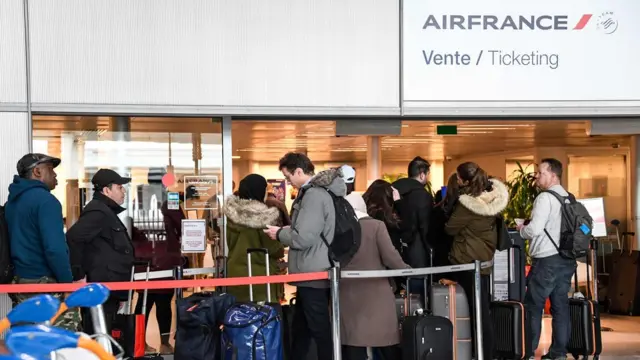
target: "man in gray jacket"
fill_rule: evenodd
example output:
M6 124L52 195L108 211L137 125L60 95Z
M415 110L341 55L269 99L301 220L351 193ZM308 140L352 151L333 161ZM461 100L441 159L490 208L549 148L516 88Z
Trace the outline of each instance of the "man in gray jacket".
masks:
M279 161L279 167L285 177L299 192L292 208L292 225L288 227L269 227L265 231L272 239L277 240L289 248L288 258L290 274L326 271L330 266L327 244L323 238L330 244L334 237L335 223L335 210L333 201L329 191L336 196L344 197L346 193L346 186L339 169L326 170L314 175L314 166L306 155L298 153L288 153ZM292 329L293 340L292 359L305 359L312 339L316 342L318 360L331 360L333 348L329 310L330 291L328 282L324 280L293 283L297 288L296 302L297 310L294 314Z

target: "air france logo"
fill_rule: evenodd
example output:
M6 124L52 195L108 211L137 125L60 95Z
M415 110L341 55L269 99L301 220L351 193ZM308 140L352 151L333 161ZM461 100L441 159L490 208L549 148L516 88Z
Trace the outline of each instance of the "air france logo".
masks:
M614 12L604 12L598 17L597 22L597 28L601 31L606 34L612 34L617 30L618 26L618 22L613 13Z
M455 15L451 14L438 16L431 14L427 18L423 26L423 30L490 30L499 31L503 30L532 31L559 31L568 30L579 31L588 27L592 22L593 14L583 14L579 17L566 15L508 15L504 16L492 15ZM616 31L618 23L612 12L605 12L597 18L597 28L606 34L610 34Z

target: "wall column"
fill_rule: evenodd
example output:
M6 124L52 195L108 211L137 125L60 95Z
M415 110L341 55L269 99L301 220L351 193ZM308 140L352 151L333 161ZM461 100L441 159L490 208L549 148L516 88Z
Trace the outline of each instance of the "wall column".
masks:
M635 240L632 245L636 251L640 248L640 191L638 191L640 184L640 135L634 135L631 140L630 157L627 159L629 172L628 177L628 188L630 199L631 201L628 202L631 206L629 214L630 218L627 225L628 231L636 232Z
M367 158L366 162L367 176L367 187L374 181L382 177L382 155L381 140L380 136L369 136L367 139Z

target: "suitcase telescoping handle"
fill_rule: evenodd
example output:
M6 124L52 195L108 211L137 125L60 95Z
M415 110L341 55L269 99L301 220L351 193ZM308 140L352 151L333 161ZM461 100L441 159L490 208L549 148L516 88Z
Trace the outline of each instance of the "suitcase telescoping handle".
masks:
M433 285L433 276L434 275L430 274L422 278L423 280L424 296L425 308L429 302L428 296L428 283ZM408 312L409 312L411 307L410 284L411 277L407 277L406 284L406 297L405 316L409 316ZM428 248L429 256L429 267L433 267L433 248L429 246Z
M597 239L593 238L590 241L590 245L586 263L586 279L587 299L596 301L598 300L596 279L593 279L593 294L591 288L591 282L592 282L589 269L589 264L592 269L597 269L597 253L598 243ZM574 274L574 289L576 293L579 292L578 278L577 265ZM590 263L589 259L591 259L591 265Z
M270 276L269 263L269 251L265 248L247 248L247 260L248 276L252 278L252 272L251 257L252 253L256 252L260 253L264 253L265 257L266 276ZM267 294L267 302L271 302L271 291L270 284L268 283L266 284ZM250 284L249 287L250 301L254 302L253 295L253 285Z
M145 282L149 282L150 272L150 261L134 261L132 266L131 275L131 282L135 282L135 270L136 266L141 265L146 266L146 273ZM134 313L132 301L133 295L133 291L134 290L130 289L128 295L127 308L128 306L128 314L130 315ZM143 303L142 310L142 314L146 314L146 308L148 293L148 289L144 289L143 294L142 305Z

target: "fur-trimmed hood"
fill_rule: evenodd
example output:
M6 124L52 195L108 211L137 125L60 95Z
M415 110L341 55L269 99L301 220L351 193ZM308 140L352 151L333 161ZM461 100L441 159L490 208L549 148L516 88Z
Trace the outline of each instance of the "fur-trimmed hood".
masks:
M236 196L229 196L225 202L223 211L230 221L238 225L256 229L261 229L268 225L274 225L277 221L279 217L279 212L277 208L270 208L264 203L254 200L241 199Z
M308 186L313 186L322 187L327 189L337 196L345 197L346 193L346 184L342 176L342 170L339 168L332 168L320 172L313 177L310 181Z
M490 179L493 189L488 192L483 192L480 196L476 197L468 195L461 194L458 201L466 208L474 213L484 216L493 216L499 214L507 207L509 200L509 194L508 189L505 184L496 179Z

